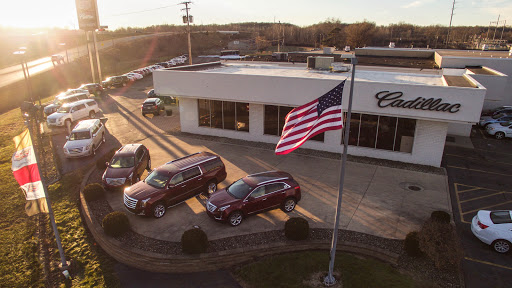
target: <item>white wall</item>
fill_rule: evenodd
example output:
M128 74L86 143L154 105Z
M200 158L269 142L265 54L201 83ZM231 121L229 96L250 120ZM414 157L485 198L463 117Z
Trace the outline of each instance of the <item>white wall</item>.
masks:
M416 131L412 153L397 152L367 148L363 147L349 146L349 154L354 155L412 163L439 167L441 162L447 130L447 122L442 122L418 120L416 123ZM183 132L206 135L231 138L259 142L277 144L279 137L271 135L264 135L264 105L252 103L250 103L250 132L245 132L219 129L202 127L198 127L198 114L197 99L191 98L180 98L180 116L181 128ZM324 142L308 141L300 147L331 152L336 153L341 153L342 149L341 140L342 130L326 131Z
M450 135L455 135L459 136L470 137L472 126L472 124L448 123L448 129L447 134Z

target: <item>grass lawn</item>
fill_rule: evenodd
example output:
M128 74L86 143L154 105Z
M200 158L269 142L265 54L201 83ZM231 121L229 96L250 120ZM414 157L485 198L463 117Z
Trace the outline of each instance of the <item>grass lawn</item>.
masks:
M46 287L51 286L60 287L119 287L119 282L113 270L114 261L104 253L96 246L92 237L87 234L79 212L79 186L81 182L83 171L78 171L70 174L64 175L60 181L50 186L48 190L54 211L56 220L66 257L73 260L76 268L71 281L65 281L57 267L60 261L53 233L47 217L42 230L46 237L37 235L38 227L37 216L28 217L24 211L25 199L23 193L12 175L11 166L11 157L14 152L14 143L11 139L25 129L19 108L0 115L0 180L0 223L0 287ZM42 243L48 245L48 255L40 255L40 247ZM51 284L46 282L44 270L45 265L49 270ZM44 239L49 239L47 244Z
M296 288L303 287L322 287L320 280L327 274L329 259L329 251L307 251L267 257L260 261L243 266L234 272L235 275L250 287L292 287ZM372 259L364 258L344 253L337 253L335 263L335 273L341 273L343 288L356 287L415 287L419 286L424 287L421 283L417 283L408 276L402 274L388 264ZM312 279L318 279L316 286L304 282ZM316 278L311 277L316 273Z

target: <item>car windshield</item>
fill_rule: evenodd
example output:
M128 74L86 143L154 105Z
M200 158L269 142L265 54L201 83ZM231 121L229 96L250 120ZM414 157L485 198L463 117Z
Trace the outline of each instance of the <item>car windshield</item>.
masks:
M159 172L155 170L149 174L145 179L144 182L151 186L158 188L164 188L169 179L169 175L166 173Z
M70 141L80 140L89 139L91 138L90 133L89 131L82 131L80 132L72 132L69 138Z
M497 119L502 117L505 115L502 113L498 113L500 114L497 114L491 117L494 119Z
M69 113L71 109L71 107L62 107L56 112L63 113Z
M246 197L249 193L251 191L252 187L250 186L241 179L233 183L228 187L226 189L227 193L233 197L238 199L242 199Z
M134 157L132 156L114 156L110 163L110 167L115 168L129 168L134 166Z

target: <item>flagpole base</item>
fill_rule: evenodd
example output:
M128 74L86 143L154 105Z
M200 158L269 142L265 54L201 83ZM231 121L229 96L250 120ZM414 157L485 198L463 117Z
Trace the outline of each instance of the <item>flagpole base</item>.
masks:
M329 287L334 286L337 282L333 275L327 275L324 279L324 283L323 281L324 286Z

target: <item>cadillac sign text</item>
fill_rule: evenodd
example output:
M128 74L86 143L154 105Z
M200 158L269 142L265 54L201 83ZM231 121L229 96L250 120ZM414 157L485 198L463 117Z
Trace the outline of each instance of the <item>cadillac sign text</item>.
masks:
M377 105L381 108L389 107L393 107L409 109L425 110L455 113L459 111L461 104L457 103L454 104L450 103L444 103L441 98L429 98L419 97L410 100L402 99L403 92L398 92L382 91L375 94L376 99L378 99Z

